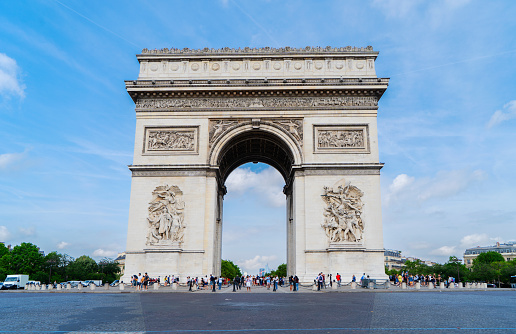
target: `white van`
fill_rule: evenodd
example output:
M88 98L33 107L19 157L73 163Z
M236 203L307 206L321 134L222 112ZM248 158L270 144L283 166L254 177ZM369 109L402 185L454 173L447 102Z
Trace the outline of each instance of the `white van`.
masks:
M1 289L24 289L26 284L29 282L29 275L25 275L19 274L17 275L7 275L7 276Z

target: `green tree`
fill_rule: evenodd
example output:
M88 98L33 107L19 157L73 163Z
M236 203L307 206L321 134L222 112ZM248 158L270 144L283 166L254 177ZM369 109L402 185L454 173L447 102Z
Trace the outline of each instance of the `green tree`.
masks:
M9 261L7 256L9 255L9 251L7 247L2 243L0 243L0 281L4 281L8 271L8 268L4 265L4 261L6 264ZM6 256L5 260L3 260L1 259L5 256Z
M101 277L99 278L102 279L104 283L105 282L111 282L120 278L120 268L116 262L112 259L106 258L101 259L98 264L98 269Z
M0 265L6 274L25 274L31 276L43 270L44 256L39 252L39 248L35 245L31 243L22 243L14 247L12 251L1 257Z
M286 277L287 275L287 265L285 264L280 264L277 269L272 271L270 274L271 276Z
M96 279L95 277L98 273L98 266L94 259L88 256L84 255L79 257L72 262L68 264L67 269L68 276L69 280L81 280Z
M487 263L487 264L495 262L501 262L505 261L505 260L502 255L496 252L492 251L488 252L487 252L479 254L473 261L473 265L476 263Z
M222 260L221 263L221 276L226 278L233 279L237 276L241 276L242 274L240 268L230 260Z

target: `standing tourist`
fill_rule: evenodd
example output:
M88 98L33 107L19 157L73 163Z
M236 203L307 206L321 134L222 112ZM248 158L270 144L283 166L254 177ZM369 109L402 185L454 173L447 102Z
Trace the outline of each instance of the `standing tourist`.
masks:
M341 275L338 273L337 272L336 278L337 282L337 286L340 287L341 285Z

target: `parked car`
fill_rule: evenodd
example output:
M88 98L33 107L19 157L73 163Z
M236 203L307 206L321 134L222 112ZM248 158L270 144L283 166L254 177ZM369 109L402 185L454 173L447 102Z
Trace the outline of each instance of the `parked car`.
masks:
M497 288L497 285L492 283L488 283L487 286L489 288Z
M102 280L87 280L82 283L86 286L90 286L88 285L93 284L97 286L97 287L102 286Z

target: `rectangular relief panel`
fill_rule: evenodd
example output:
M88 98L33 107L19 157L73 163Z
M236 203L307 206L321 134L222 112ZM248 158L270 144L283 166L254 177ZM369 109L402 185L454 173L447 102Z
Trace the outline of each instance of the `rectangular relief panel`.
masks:
M198 154L198 138L199 126L187 126L185 127L145 127L145 131L143 151L143 155L165 155L188 154Z
M370 153L368 126L367 124L355 124L351 125L314 125L314 153Z

